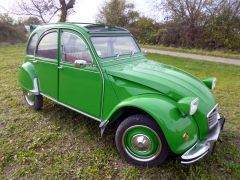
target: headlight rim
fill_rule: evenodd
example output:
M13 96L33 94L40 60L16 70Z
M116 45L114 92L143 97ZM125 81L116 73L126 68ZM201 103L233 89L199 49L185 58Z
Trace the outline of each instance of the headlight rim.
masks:
M188 115L192 116L193 115L197 112L199 105L199 98L197 97L185 97L181 99L177 102L177 106L180 111L183 115ZM195 108L193 107L195 104Z

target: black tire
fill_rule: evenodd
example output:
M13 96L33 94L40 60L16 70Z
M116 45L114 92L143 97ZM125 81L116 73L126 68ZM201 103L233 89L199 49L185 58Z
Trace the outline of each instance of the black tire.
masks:
M123 158L128 162L135 165L139 166L150 167L156 166L162 164L168 156L170 151L169 148L168 144L159 125L150 117L146 115L140 114L135 114L137 115L132 115L123 120L117 129L115 136L115 142L118 150L122 158ZM158 146L159 150L157 150L153 157L147 158L145 159L141 157L140 158L131 153L126 146L124 142L126 135L127 137L126 132L130 133L129 132L129 128L131 131L131 128L146 128L152 131L154 131L154 135L158 136L158 140L160 140L161 141ZM137 138L143 134L140 133L138 134L132 135L131 141L130 145L135 145L136 142L134 138ZM143 140L142 141L142 142L137 141L137 146L141 145L144 145L140 143L144 143L147 141ZM152 144L153 144L149 138L147 138L149 141L151 146L150 150L152 148ZM143 150L142 152L147 152ZM148 147L148 151L149 149L149 145ZM143 135L146 137L148 136Z
M41 95L36 95L32 94L27 91L23 91L24 101L25 99L26 104L32 107L33 107L34 110L38 110L37 111L42 109L43 103L43 96Z

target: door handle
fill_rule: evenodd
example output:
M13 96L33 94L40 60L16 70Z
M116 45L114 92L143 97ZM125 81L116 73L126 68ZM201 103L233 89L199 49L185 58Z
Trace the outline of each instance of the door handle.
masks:
M63 68L63 66L61 65L57 67L59 68L57 69L62 70Z
M32 61L34 64L37 64L38 62L39 61L36 60Z

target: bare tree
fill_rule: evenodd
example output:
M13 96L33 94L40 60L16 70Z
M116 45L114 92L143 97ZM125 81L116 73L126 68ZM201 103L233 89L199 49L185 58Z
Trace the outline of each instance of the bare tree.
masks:
M49 23L56 14L60 11L61 11L60 20L61 22L65 22L66 21L69 10L73 8L74 5L76 0L18 0L18 5L19 9L14 12L15 14L22 15L34 16L39 18L44 23Z
M77 0L69 0L67 3L66 0L59 0L59 2L61 6L60 8L61 12L60 18L60 22L64 22L66 21L69 10L72 9L76 1Z

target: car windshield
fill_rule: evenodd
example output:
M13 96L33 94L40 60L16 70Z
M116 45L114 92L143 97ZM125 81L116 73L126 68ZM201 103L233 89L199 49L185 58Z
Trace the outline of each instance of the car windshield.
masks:
M122 36L120 37L92 37L91 39L94 46L98 55L102 58L104 58L116 56L132 54L140 52L140 50L138 46L132 36Z

